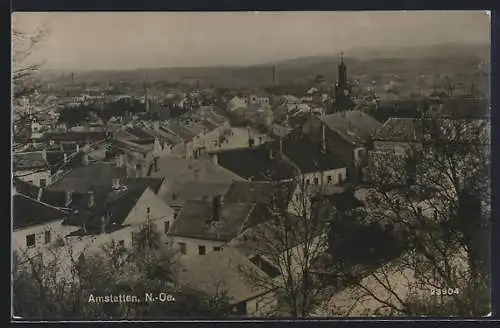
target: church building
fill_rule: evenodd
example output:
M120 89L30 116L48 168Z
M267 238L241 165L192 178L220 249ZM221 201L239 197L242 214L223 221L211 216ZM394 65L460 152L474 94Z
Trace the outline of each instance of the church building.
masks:
M347 67L344 62L343 57L343 53L341 53L341 61L338 67L338 80L334 88L334 97L333 101L329 107L327 113L329 114L342 111L351 110L355 105L351 97L351 87L348 81L347 71Z

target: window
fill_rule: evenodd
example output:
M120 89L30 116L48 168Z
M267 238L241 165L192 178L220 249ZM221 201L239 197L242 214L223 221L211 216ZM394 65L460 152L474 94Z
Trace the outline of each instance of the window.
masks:
M50 243L51 239L51 233L48 229L48 231L45 231L44 237L45 243L46 244Z
M215 247L214 245L213 250L214 251L219 251L222 249L219 247Z
M31 234L26 236L26 246L29 248L34 247L36 242L35 235L36 234Z
M246 302L242 302L233 307L232 311L234 314L241 315L246 315L247 313L247 309Z
M199 245L198 247L198 251L199 255L205 255L206 253L206 247L203 245Z
M47 180L45 179L40 179L39 183L41 188L47 187L46 186L47 184Z
M359 160L360 159L363 157L363 149L359 149L358 152L357 156Z
M314 179L314 183L316 186L319 182L319 181L318 177L315 177Z
M170 223L169 221L165 221L164 226L164 233L167 234L170 228Z
M332 176L330 175L327 176L327 181L328 183L332 183Z
M178 243L178 246L179 244L181 254L186 254L186 243L180 242L182 243Z
M30 184L33 184L33 180L27 180L26 182Z
M124 248L125 246L124 240L120 240L118 243L119 247Z
M339 183L343 181L343 177L342 174L339 173L337 179L338 177L338 181Z
M306 185L309 185L310 183L310 179L306 179Z

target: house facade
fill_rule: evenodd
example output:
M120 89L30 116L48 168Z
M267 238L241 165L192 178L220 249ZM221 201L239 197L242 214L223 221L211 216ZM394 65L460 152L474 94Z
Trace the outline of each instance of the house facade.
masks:
M13 196L13 221L12 242L13 250L18 252L22 256L30 257L39 254L39 252L54 244L59 238L63 238L69 233L77 229L70 227L62 226L62 221L66 218L67 212L23 195L15 193Z

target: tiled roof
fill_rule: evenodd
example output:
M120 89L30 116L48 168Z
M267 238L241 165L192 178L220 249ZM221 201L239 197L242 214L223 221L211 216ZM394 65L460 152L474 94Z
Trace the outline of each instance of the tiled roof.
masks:
M213 212L212 204L211 200L207 201L196 201L192 200L185 203L174 224L171 229L170 234L176 236L182 236L194 238L213 240L228 241L235 237L243 227L247 219L251 214L255 206L252 204L223 202L220 207L219 221L211 223Z
M147 132L143 129L141 128L136 127L132 128L127 128L126 131L127 132L135 136L140 139L143 139L154 138L154 136Z
M266 274L235 249L230 247L225 247L219 251L216 251L203 255L181 258L181 263L182 269L179 275L180 283L210 295L214 295L218 292L224 291L230 299L230 304L236 304L264 294L266 290L258 286L249 279L248 272L253 277L264 279L268 278Z
M337 113L326 115L323 119L328 128L336 132L347 141L354 144L361 143L367 140L381 125L379 121L361 111L354 110L352 111L346 111L342 113Z
M218 164L233 172L244 179L251 179L255 181L275 181L289 179L296 175L294 169L290 164L279 157L278 152L274 149L275 147L266 144L256 147L225 150L216 152L218 160Z
M166 177L167 179L179 181L194 181L198 180L208 183L221 183L226 182L230 183L233 181L243 180L242 178L224 168L213 163L212 161L204 159L185 159L172 156L164 156L158 160L158 172L151 172L151 177ZM198 176L197 178L194 171L198 170Z
M84 192L88 190L93 186L111 186L114 178L126 179L127 173L125 167L118 167L114 164L105 164L94 164L75 168L67 174L57 181L50 185L49 189L54 190L68 190Z
M202 120L200 123L201 125L209 131L211 131L217 128L217 125L211 122L206 120Z
M13 158L14 170L33 169L48 168L48 162L42 158L42 152L37 152L35 153L14 153Z
M91 208L88 207L88 197L82 197L76 205L72 207L72 212L69 218L64 221L64 224L69 225L84 227L90 232L97 232L102 231L102 218L105 217L105 228L108 232L117 229L122 226L127 217L147 188L143 186L134 188L115 191L104 188L94 190L94 206Z
M279 187L284 186L289 190L286 191L289 199L295 188L294 183L290 182L290 183L279 184L274 182L262 181L264 182L254 181L249 182L247 181L239 181L237 182L233 182L227 192L225 193L224 197L225 201L234 202L268 204L280 191Z
M318 172L335 169L345 168L346 164L342 161L340 157L333 154L327 150L323 152L319 143L316 143L307 138L299 136L289 135L283 143L283 154L287 157L300 169L303 174Z
M56 220L63 219L67 213L63 211L37 201L21 194L15 194L13 197L13 230L24 228L35 225L42 224Z
M382 127L377 130L373 138L374 140L385 141L414 141L421 140L422 136L423 129L419 119L405 118L389 118Z
M182 125L174 123L171 123L166 126L170 130L185 141L189 141L193 139L195 135L193 132L183 127Z
M128 150L136 152L143 154L146 154L150 152L153 148L153 147L152 143L148 145L142 145L132 142L135 140L129 140L113 139L111 142L112 145L117 147L120 149L125 150L123 149Z
M49 132L45 133L43 139L47 140L70 141L80 141L84 142L88 140L89 141L95 141L105 139L105 133L101 131L95 131L75 132L77 131L64 132Z
M33 184L29 183L26 182L18 178L14 177L13 180L13 185L17 192L17 193L22 194L28 197L35 199L37 198L39 187Z
M268 256L273 259L275 259L276 247L285 247L285 241L287 244L287 248L291 248L299 244L302 239L311 234L306 234L304 231L304 219L289 213L287 215L287 220L291 228L287 232L286 241L279 235L283 232L277 233L285 227L279 223L277 225L271 221L264 222L260 224L251 227L236 238L232 240L231 245L239 250L243 254L249 257L255 255Z
M157 194L164 181L165 180L161 178L142 177L138 178L131 178L127 179L122 183L127 186L128 186L129 189L136 188L143 188L148 187L156 194Z
M190 200L206 200L212 197L225 194L227 190L230 186L230 182L214 182L192 181L174 181L170 183L160 197L169 205L179 205L181 206L186 202Z
M195 135L199 135L205 131L206 129L203 125L197 122L198 123L195 123L188 125L185 126L185 129L189 130L191 132Z

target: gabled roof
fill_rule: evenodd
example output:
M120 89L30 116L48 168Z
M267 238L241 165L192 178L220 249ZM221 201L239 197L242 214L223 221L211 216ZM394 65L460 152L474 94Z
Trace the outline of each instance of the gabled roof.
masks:
M46 160L42 158L42 152L37 152L35 153L14 153L13 158L14 170L27 170L34 169L49 168L49 164Z
M230 182L214 182L192 181L173 181L167 185L167 186L160 196L167 204L181 206L186 202L190 200L205 200L210 199L215 196L225 194L230 186Z
M139 127L135 127L131 128L127 128L126 131L127 132L132 135L140 139L145 139L154 138L154 136L149 133L145 130Z
M292 182L280 183L265 181L238 181L232 183L230 187L224 195L224 200L230 202L256 203L257 204L269 204L274 198L280 196L277 194L285 193L286 197L290 200L295 188L295 184ZM282 187L286 188L288 190L281 190Z
M214 152L217 156L218 164L233 172L244 179L251 179L255 181L276 181L289 179L295 176L295 171L292 165L282 159L272 145L265 144L260 146L249 148L232 149Z
M201 125L209 131L211 131L217 128L217 125L211 122L206 120L202 120L200 123Z
M115 146L120 149L131 150L129 151L137 152L142 154L146 154L150 152L153 148L153 144L152 143L144 145L138 144L139 143L134 143L135 140L131 140L113 139L111 142L112 145Z
M193 139L195 136L195 134L181 125L176 123L171 123L166 126L170 130L185 141L189 141Z
M42 139L47 140L70 141L81 141L83 142L89 140L89 141L96 140L101 140L105 138L105 132L101 131L82 131L84 132L70 131L66 132L62 131L54 131L52 132L46 132Z
M199 201L191 200L186 202L179 214L169 233L171 235L210 240L228 241L236 237L253 211L255 205L251 204L222 202L220 207L219 220L216 222L210 222L214 213L211 200L207 201Z
M182 268L179 277L181 284L214 296L218 292L224 291L230 299L230 304L236 304L260 296L268 291L264 288L257 286L254 282L250 281L248 274L250 273L252 277L264 279L269 278L266 274L235 249L231 247L225 247L219 251L211 252L205 255L186 257L181 257L181 264Z
M117 167L116 164L103 163L101 164L92 164L87 166L83 166L75 168L57 181L50 185L49 189L54 190L68 190L85 192L93 186L111 186L113 179L119 178L124 180L127 176L126 167Z
M208 183L230 183L234 181L243 180L242 178L207 159L187 159L170 156L165 156L158 159L158 172L151 172L151 177L166 177L167 179L179 181L202 181ZM198 175L194 174L198 170Z
M337 113L326 115L323 119L327 127L331 130L337 133L344 139L350 143L355 144L362 143L369 139L369 138L382 124L374 118L363 112L356 110L340 112Z
M25 228L32 226L46 223L57 220L62 220L67 214L66 212L46 204L40 202L21 194L15 194L13 197L13 230Z
M125 185L130 189L137 188L144 188L149 187L156 195L164 182L163 178L141 177L137 177L139 178L130 178L126 179L123 183Z
M102 218L105 218L104 224L107 232L116 230L121 227L139 199L149 187L142 186L129 189L122 189L114 191L106 188L94 189L94 206L89 209L88 202L88 197L82 197L77 204L73 206L71 215L62 224L84 227L90 233L102 231Z
M277 247L290 249L300 244L306 236L310 237L310 233L304 233L305 225L304 218L288 213L286 218L291 228L286 231L286 239L283 239L283 231L284 225L279 223L277 225L272 221L266 221L250 227L236 238L232 240L231 245L250 258L257 254L265 257L271 257L273 261L277 259L271 254L276 254Z
M322 151L321 146L319 143L314 142L308 138L300 136L296 136L295 134L289 134L283 144L283 153L288 158L299 168L302 174L313 173L335 169L344 168L347 166L340 157L333 154L328 150Z
M389 118L384 124L384 125L377 130L373 137L374 140L381 141L414 141L421 140L423 136L423 128L421 124L420 125L421 119L405 118Z

